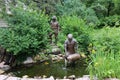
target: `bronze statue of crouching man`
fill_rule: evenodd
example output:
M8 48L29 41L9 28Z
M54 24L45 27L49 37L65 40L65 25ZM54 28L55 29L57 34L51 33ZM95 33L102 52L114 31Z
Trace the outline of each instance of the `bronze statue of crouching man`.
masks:
M78 46L77 43L76 39L74 39L72 34L68 34L67 38L64 44L65 52L65 66L67 66L67 63L75 63L75 61L80 59L80 54L77 53Z

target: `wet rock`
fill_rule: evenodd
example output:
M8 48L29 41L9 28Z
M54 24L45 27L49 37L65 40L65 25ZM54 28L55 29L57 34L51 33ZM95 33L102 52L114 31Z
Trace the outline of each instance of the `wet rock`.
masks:
M52 54L56 55L61 54L61 52L60 48L56 47L58 46L53 46L52 50Z
M60 51L60 49L56 47L52 49L52 52Z
M60 54L57 55L60 57L64 57L66 55Z
M58 60L56 61L61 60L64 58L59 56L60 55L51 55L52 59L52 61L55 61Z
M39 61L41 59L40 54L39 54L35 56L34 59L35 61Z
M27 57L27 59L22 63L25 64L35 63L35 62L31 57Z

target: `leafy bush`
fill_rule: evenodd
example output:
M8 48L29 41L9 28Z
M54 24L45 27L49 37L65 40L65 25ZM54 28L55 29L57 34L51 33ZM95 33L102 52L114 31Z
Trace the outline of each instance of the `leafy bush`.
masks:
M104 50L102 51L107 53L108 51L108 53L112 51L114 51L114 53L118 53L120 50L120 41L119 37L120 33L119 34L120 28L111 28L107 27L99 30L97 30L91 31L94 33L92 34L91 35L92 42L94 46L97 50L101 50L99 49Z
M88 28L85 24L85 22L81 19L80 19L76 16L63 16L59 18L59 20L61 27L61 33L63 34L59 35L59 39L60 43L62 43L63 44L65 40L65 39L69 33L73 34L74 38L78 41L78 45L79 45L81 51L86 51L87 49L87 47L90 41L89 37L87 32Z
M0 40L0 44L5 48L7 49L7 51L12 53L17 56L17 59L22 60L26 58L28 56L32 56L40 52L41 50L46 48L48 44L48 35L47 37L50 28L49 27L48 20L47 16L44 15L44 13L35 11L36 10L29 10L31 9L25 10L24 10L20 8L17 8L12 10L13 16L11 17L7 16L6 19L7 20L9 24L9 28L4 31L4 35L3 33L0 34L1 36Z
M82 1L78 0L65 0L63 5L59 4L56 4L56 7L57 11L56 11L58 15L76 15L81 18L87 21L86 22L88 25L88 23L92 23L97 24L99 21L95 13L95 12L91 7L87 8L86 6Z
M113 15L115 16L110 16L103 19L102 18L100 22L96 27L96 28L100 28L108 26L113 27L119 27L120 25L120 16L118 15Z

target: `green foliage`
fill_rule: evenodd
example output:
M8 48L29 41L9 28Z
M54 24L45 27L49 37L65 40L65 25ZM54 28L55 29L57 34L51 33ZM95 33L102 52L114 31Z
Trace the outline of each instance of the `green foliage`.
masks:
M94 3L91 7L95 12L96 15L99 19L105 17L107 12L107 8L101 4L99 3Z
M84 50L86 51L86 49L89 43L90 42L89 37L87 32L88 28L85 24L85 22L81 19L80 19L76 16L62 16L62 18L61 16L59 20L61 27L61 33L64 33L59 35L60 39L59 41L62 43L64 43L65 39L69 33L73 34L74 38L77 39L78 43L79 46L81 51L85 51Z
M112 52L107 54L102 51L101 52L100 50L95 53L97 54L93 54L90 56L91 62L89 64L88 69L90 73L91 77L94 76L96 76L101 80L104 78L109 78L107 77L112 78L116 78L114 77L120 78L120 74L119 76L120 72L120 65L119 67L120 61L119 62L120 57L120 53L117 54L117 55L113 53Z
M119 30L120 32L120 28L111 28L108 27L104 28L100 30L94 30L92 34L91 35L92 42L94 46L97 50L103 50L103 52L108 53L112 52L111 51L115 53L118 53L120 50L120 41L119 37L120 33Z
M60 14L67 15L77 15L75 14L80 15L84 16L84 11L86 8L84 4L82 4L80 0L68 0L64 1L64 6L60 5L56 5L58 13Z
M17 56L21 61L23 59L21 58L26 58L28 56L32 56L39 53L41 50L46 48L48 44L48 38L47 34L48 36L49 27L48 20L47 16L44 15L44 13L35 11L36 10L29 10L31 9L25 10L24 10L20 8L16 8L12 10L12 13L15 14L11 17L7 16L6 19L7 20L9 24L9 28L4 31L4 33L1 33L0 43L3 47L7 49L7 51L12 53Z
M37 7L41 10L45 11L45 14L52 15L50 14L55 14L56 8L55 9L55 4L60 3L62 2L59 0L33 0L37 5Z
M114 5L115 5L113 13L116 14L120 15L120 0L113 0Z
M81 18L85 20L87 24L92 23L97 24L99 21L96 15L94 10L93 9L89 7L88 9L85 4L82 4L84 3L79 0L66 0L65 2L64 0L64 5L58 4L56 4L57 12L58 15L76 15Z
M120 22L119 19L120 21L120 16L119 15L115 15L113 16L105 17L103 20L102 18L100 22L96 27L96 28L107 27L105 26L115 27L119 27L120 26Z

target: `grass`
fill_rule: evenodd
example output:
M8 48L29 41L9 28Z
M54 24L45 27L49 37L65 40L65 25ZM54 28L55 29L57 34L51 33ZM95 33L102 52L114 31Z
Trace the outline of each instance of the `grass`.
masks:
M112 28L106 27L108 28L98 29L100 30L95 30L92 32L90 34L92 41L93 46L95 49L95 53L90 55L90 60L88 68L89 74L92 76L90 77L96 76L101 80L104 78L120 78L120 65L119 67L120 61L120 37L119 39L120 32L120 28Z

